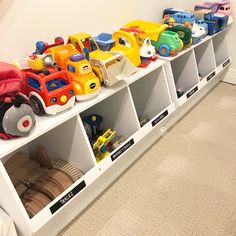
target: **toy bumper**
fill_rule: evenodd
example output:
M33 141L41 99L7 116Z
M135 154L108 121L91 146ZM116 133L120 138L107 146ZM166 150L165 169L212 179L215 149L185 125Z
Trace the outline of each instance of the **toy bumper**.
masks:
M53 105L48 107L44 107L46 113L50 115L54 115L59 112L63 111L69 108L73 108L75 104L75 96L74 96L72 97L71 97L65 105Z
M98 89L97 91L90 94L78 95L76 95L76 100L78 101L82 101L91 99L95 97L100 93L101 89Z

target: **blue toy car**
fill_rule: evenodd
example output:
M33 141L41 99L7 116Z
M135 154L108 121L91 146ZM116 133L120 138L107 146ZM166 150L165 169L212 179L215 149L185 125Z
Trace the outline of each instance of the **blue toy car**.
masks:
M196 18L193 14L186 12L178 12L171 15L171 17L173 17L175 19L176 23L184 24L185 22L189 22L192 26L194 22L195 22Z
M201 22L204 21L208 26L208 34L211 35L215 34L217 32L221 31L227 26L228 20L228 16L221 15L219 14L214 14L211 10L201 9L203 10L195 11L194 13L199 20L197 20Z
M176 23L183 24L186 22L190 22L192 26L193 24L196 19L195 15L190 12L186 10L177 9L173 8L168 8L164 10L163 15L163 19L167 15L174 18L176 22Z
M196 20L196 22L198 25L204 27L208 32L208 25L203 19L200 19Z

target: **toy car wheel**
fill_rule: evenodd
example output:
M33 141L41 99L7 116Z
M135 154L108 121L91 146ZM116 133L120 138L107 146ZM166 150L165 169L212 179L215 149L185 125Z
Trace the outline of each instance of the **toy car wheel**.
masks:
M33 110L36 115L44 115L45 113L45 111L42 104L38 98L34 96L32 96L32 98L31 96L29 100L30 106L31 106Z
M170 55L171 51L170 47L166 44L162 44L162 46L161 44L158 50L159 54L162 56L166 57Z
M184 46L186 47L190 47L192 44L193 43L192 38L191 38L189 43Z

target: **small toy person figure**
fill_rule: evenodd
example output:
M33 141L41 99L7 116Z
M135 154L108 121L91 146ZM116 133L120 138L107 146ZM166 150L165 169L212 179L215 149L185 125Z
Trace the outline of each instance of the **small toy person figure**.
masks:
M169 28L173 28L175 26L175 22L176 22L174 18L172 17L170 17L168 21Z

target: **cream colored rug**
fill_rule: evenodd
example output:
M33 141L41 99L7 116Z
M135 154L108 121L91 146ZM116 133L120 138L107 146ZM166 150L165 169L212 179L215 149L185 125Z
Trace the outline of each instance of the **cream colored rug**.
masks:
M162 138L157 142L109 188L65 229L61 232L60 236L91 235L101 236L106 235L112 236L121 235L127 236L131 235L186 236L196 235L201 236L223 236L236 235L236 86L221 83Z

